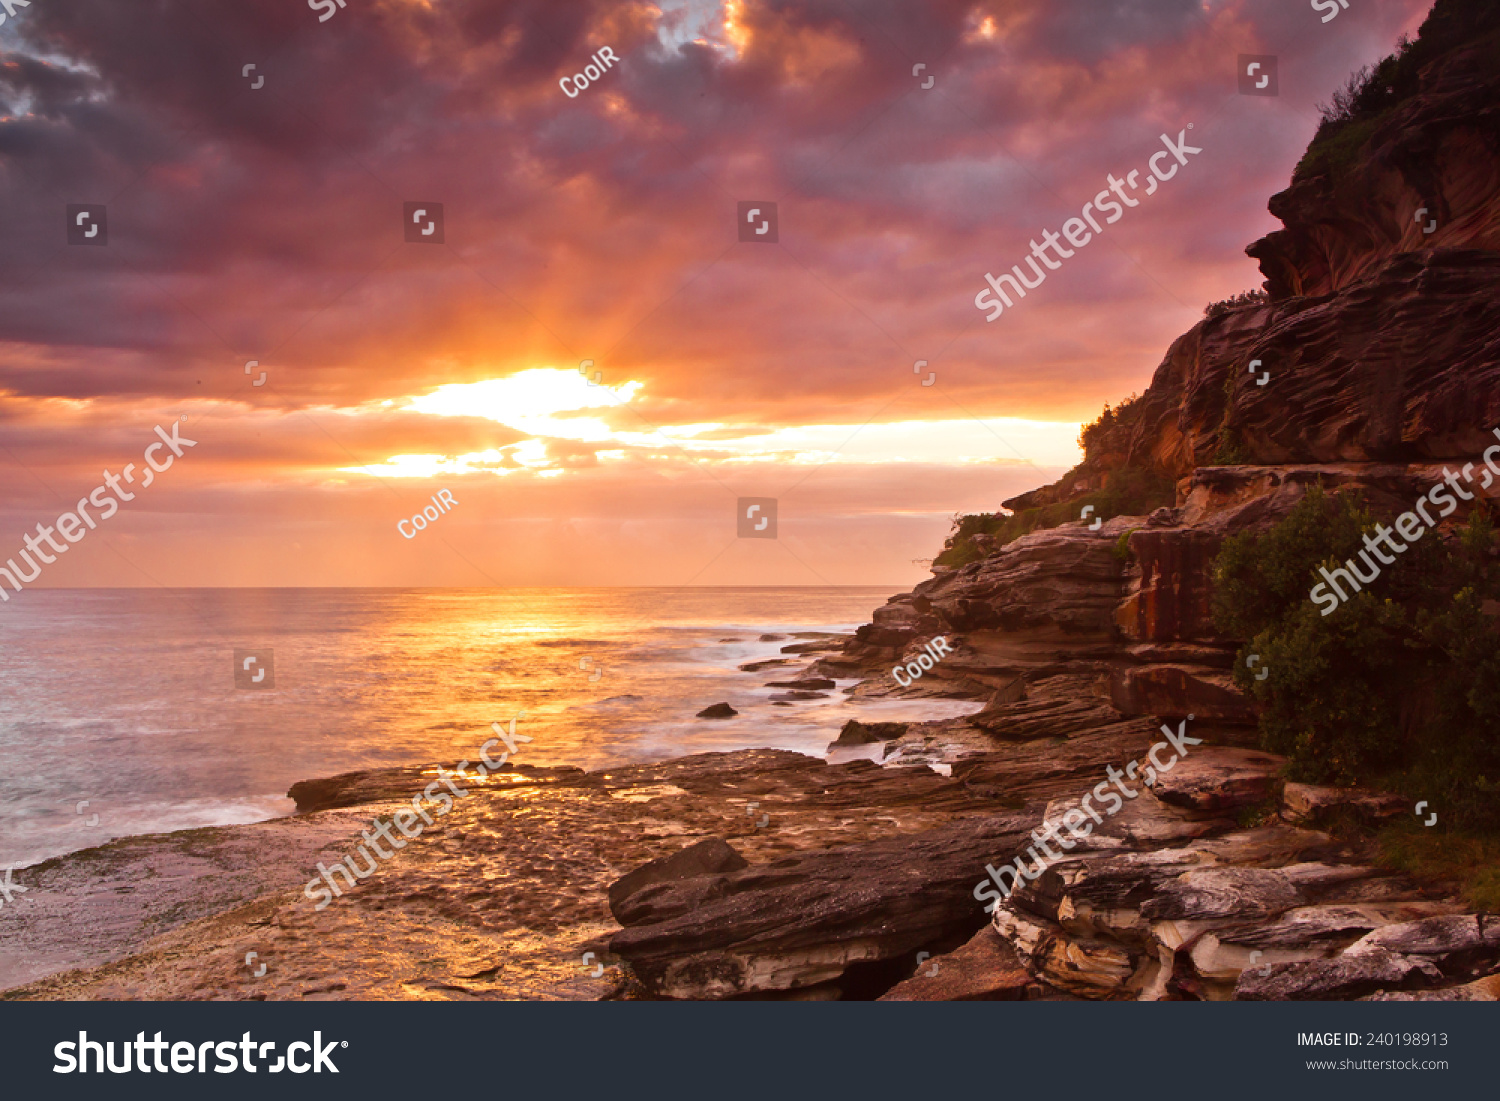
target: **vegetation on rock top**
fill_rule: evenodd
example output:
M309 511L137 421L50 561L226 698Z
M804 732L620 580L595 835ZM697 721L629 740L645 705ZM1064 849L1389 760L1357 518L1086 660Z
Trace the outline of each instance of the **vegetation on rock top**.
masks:
M1315 487L1283 520L1261 535L1248 532L1227 539L1215 564L1214 619L1221 632L1247 641L1237 657L1235 679L1264 706L1259 729L1265 749L1288 756L1290 778L1304 782L1383 787L1442 808L1446 825L1500 831L1500 623L1488 608L1500 595L1500 573L1491 518L1481 507L1450 534L1426 532L1357 594L1325 616L1307 594L1321 579L1319 567L1334 568L1357 556L1376 519L1353 493L1326 494ZM1270 675L1259 681L1244 662L1253 652Z
M1361 164L1360 151L1379 126L1399 106L1417 95L1421 89L1420 73L1430 62L1463 47L1478 47L1482 56L1500 57L1500 7L1491 0L1438 0L1422 25L1415 41L1403 35L1396 51L1374 66L1367 65L1353 73L1328 104L1320 105L1321 121L1312 142L1294 171L1294 180L1326 175L1337 181L1345 178Z

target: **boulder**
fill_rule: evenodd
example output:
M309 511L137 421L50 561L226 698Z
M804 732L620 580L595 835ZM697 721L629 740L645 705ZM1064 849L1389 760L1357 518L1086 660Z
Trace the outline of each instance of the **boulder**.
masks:
M734 717L739 713L726 702L722 702L710 706L697 713L696 718L720 719Z
M1362 956L1341 955L1332 959L1256 966L1242 972L1234 989L1235 1000L1315 1000L1360 998L1380 991L1431 987L1442 980L1442 972L1426 961L1389 953L1379 953Z
M1383 992L1368 996L1360 1000L1377 1001L1476 1001L1491 1002L1500 1000L1500 975L1493 975L1473 982L1451 987L1444 987L1427 991L1405 992Z
M830 744L830 748L854 746L891 741L901 737L906 733L910 724L902 722L882 722L866 723L852 719L846 722L837 739Z
M1128 715L1182 716L1192 714L1200 718L1233 722L1250 723L1256 720L1255 706L1234 684L1231 676L1218 669L1185 665L1152 664L1146 666L1118 668L1112 672L1109 688L1111 700L1119 711Z
M802 654L836 652L842 651L846 643L852 636L835 635L814 641L793 644L779 648L780 652L786 654Z
M1482 913L1441 915L1407 923L1386 925L1369 933L1345 950L1345 956L1356 957L1389 953L1429 961L1446 976L1472 979L1500 969L1500 916Z
M650 887L686 879L719 876L746 868L749 863L725 841L719 838L706 838L671 855L647 862L616 881L608 889L608 901L611 912L622 925L636 919L644 910L642 904L632 904L632 898Z
M983 925L985 916L972 893L986 860L1013 849L1036 819L1024 815L968 816L937 828L889 840L840 846L822 851L799 852L725 876L701 877L658 886L649 913L636 917L610 939L610 953L627 961L644 988L654 995L673 998L719 998L748 994L783 994L824 984L855 981L856 965L909 969L917 950L970 936Z
M1278 915L1305 900L1294 884L1279 870L1255 868L1209 868L1187 872L1160 887L1158 894L1140 905L1141 916L1149 920L1195 921L1224 918L1245 919L1263 918Z
M1022 1000L1032 979L1008 943L988 924L963 946L949 953L922 960L912 977L896 985L879 999L887 1001L945 1001Z
M1070 737L1085 731L1121 721L1123 717L1107 700L1089 695L1092 679L1084 677L1051 677L1038 682L1032 689L1017 696L1013 688L994 693L983 709L965 717L967 723L995 737L1010 740L1021 740L1042 737ZM1012 685L1020 684L1020 678L1014 678Z
M1362 789L1321 786L1288 782L1282 790L1283 817L1298 824L1311 825L1327 824L1341 817L1350 817L1366 825L1404 815L1408 808L1407 802L1398 795Z
M1112 939L1068 935L1058 924L1022 911L1008 910L1002 907L994 913L994 929L1011 946L1030 972L1058 990L1083 998L1106 1000L1133 998L1135 994L1131 981L1145 960L1140 954Z
M1186 756L1176 760L1169 770L1158 774L1151 792L1164 803L1200 811L1229 812L1263 803L1274 794L1278 772L1285 762L1284 758L1257 750L1209 745L1185 746ZM1163 759L1170 755L1170 750L1157 755Z
M322 778L298 781L288 789L287 796L295 801L297 814L301 814L390 800L405 802L431 784L436 765L363 770ZM561 783L597 786L597 779L583 770L572 766L543 767L507 761L498 768L488 769L489 774L505 774L511 778L509 782L516 785Z
M1005 685L992 693L986 703L986 710L994 709L1004 705L1018 702L1026 698L1026 687L1024 678L1015 675Z

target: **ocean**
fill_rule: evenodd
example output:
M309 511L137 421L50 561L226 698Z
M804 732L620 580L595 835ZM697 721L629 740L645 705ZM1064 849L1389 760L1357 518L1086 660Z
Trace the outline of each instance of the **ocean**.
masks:
M769 700L777 670L741 673L739 664L778 657L793 632L851 631L891 594L878 588L683 588L671 589L31 589L0 608L0 868L24 866L120 837L264 820L293 812L285 790L299 780L383 766L474 761L494 721L532 738L513 759L524 763L598 768L700 752L770 746L821 755L847 719L930 719L965 713L975 705L956 701L860 701L856 709L841 692L780 707ZM275 687L235 687L235 651L251 651L256 659L241 675ZM741 712L729 720L699 720L697 711L725 701Z

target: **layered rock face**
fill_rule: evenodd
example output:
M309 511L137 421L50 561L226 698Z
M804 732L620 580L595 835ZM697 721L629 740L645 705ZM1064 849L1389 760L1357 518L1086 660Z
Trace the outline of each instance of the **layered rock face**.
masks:
M1309 157L1293 186L1271 198L1269 210L1286 225L1252 245L1248 252L1260 260L1273 299L1330 295L1351 285L1393 256L1425 249L1500 250L1500 223L1493 200L1500 178L1496 154L1500 147L1500 105L1495 96L1497 62L1493 15L1459 14L1471 4L1437 4L1423 37L1444 37L1442 24L1464 18L1473 24L1446 37L1466 37L1471 41L1437 58L1420 71L1418 93L1367 120L1359 120L1338 137L1345 147L1357 145L1342 172L1337 156Z
M1179 478L1213 462L1225 440L1232 441L1245 461L1261 465L1348 463L1411 463L1476 458L1490 442L1489 430L1500 422L1500 252L1428 248L1384 257L1344 289L1317 297L1293 297L1207 319L1175 343L1155 373L1127 452L1127 460Z
M1453 901L1428 896L1407 881L1372 868L1365 847L1307 827L1308 813L1282 800L1279 813L1251 829L1236 826L1237 815L1275 796L1277 757L1243 749L1206 748L1196 751L1116 816L1003 901L994 911L993 928L1034 978L1069 996L1100 999L1182 1000L1350 998L1383 991L1434 990L1479 978L1500 967L1500 926L1466 914ZM1389 810L1376 796L1323 794L1323 800L1375 815ZM1434 919L1451 920L1480 935L1453 935L1441 945ZM1048 819L1059 820L1069 804L1049 806Z
M1024 721L1037 687L1068 678L1075 696L1070 715L1086 732L1109 723L1194 717L1216 725L1220 743L1252 742L1255 710L1230 679L1239 640L1219 636L1211 618L1213 561L1228 535L1265 529L1287 514L1311 485L1361 492L1377 513L1398 514L1448 470L1478 463L1500 428L1500 16L1459 0L1435 7L1414 90L1392 91L1394 106L1358 116L1311 149L1292 184L1269 204L1286 226L1250 246L1266 278L1267 301L1208 318L1174 342L1130 416L1101 436L1084 465L1060 481L1004 503L1014 509L1083 501L1116 468L1145 469L1177 480L1175 506L1090 527L1082 520L1022 537L959 569L945 571L890 601L827 668L862 669L889 688L886 670L941 634L956 652L927 675L924 693L988 690L1019 682L1021 699L970 717L969 724L1001 739L1078 734ZM1377 873L1368 854L1342 847L1313 826L1311 806L1348 800L1291 784L1283 795L1267 758L1258 792L1242 800L1217 748L1201 757L1215 806L1198 806L1161 786L996 908L988 939L949 962L945 984L915 975L909 996L946 987L965 997L1008 997L963 959L1011 959L1047 991L1089 998L1355 997L1490 996L1481 980L1500 966L1492 920ZM1392 801L1368 794L1362 806L1392 812ZM1256 829L1236 828L1235 810L1257 817ZM1479 488L1480 497L1500 497L1500 484ZM1469 42L1453 29L1468 20Z
M1264 529L1288 513L1310 485L1361 491L1377 512L1401 512L1448 468L1478 462L1500 426L1500 15L1464 0L1437 3L1411 59L1422 60L1390 107L1360 114L1316 140L1292 184L1270 202L1286 227L1249 246L1261 264L1270 300L1206 319L1173 343L1126 422L1104 433L1084 464L1061 481L1005 502L1012 509L1081 501L1114 469L1131 466L1176 479L1176 505L1142 517L1114 517L1094 531L1081 521L1023 537L956 571L945 571L887 604L844 651L845 667L875 668L902 660L934 635L954 635L960 654L929 674L928 692L946 683L967 688L1065 672L1096 673L1112 703L1127 715L1196 715L1228 722L1252 723L1254 713L1227 680L1236 640L1219 638L1211 622L1212 562L1227 535Z

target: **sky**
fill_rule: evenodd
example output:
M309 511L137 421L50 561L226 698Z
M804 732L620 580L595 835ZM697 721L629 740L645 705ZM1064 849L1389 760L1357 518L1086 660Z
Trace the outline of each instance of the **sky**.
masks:
M1419 26L1428 5L1414 0L1354 0L1327 22L1311 0L928 0L311 0L31 0L0 23L0 560L134 463L118 507L46 563L36 586L326 586L891 585L893 593L922 579L957 513L988 512L1076 464L1079 424L1148 383L1168 347L1215 300L1261 285L1245 246L1278 226L1265 203L1286 185L1334 88ZM1045 280L999 313L975 306L987 277L1027 265L1039 240ZM1087 203L1135 170L1134 204L1083 241ZM1239 94L1240 54L1276 57L1277 96ZM776 538L742 537L742 497L775 499ZM156 449L149 487L143 459L158 429L194 443ZM70 227L104 230L105 245L69 243Z

